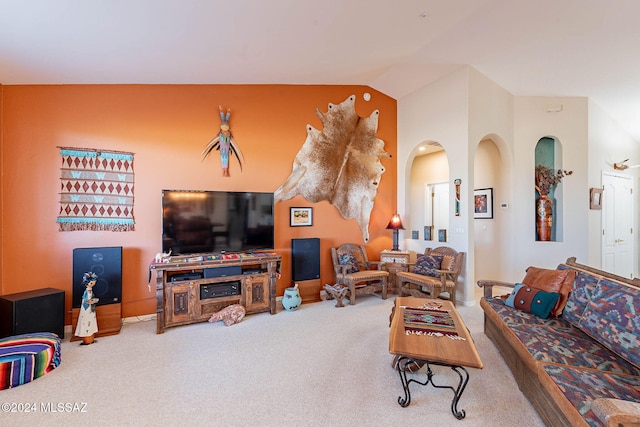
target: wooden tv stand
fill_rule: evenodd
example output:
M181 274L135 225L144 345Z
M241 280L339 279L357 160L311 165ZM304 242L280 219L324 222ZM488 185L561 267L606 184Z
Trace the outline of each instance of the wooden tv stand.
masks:
M247 314L269 311L275 315L276 278L280 270L281 257L274 253L261 253L249 254L203 254L170 257L167 263L150 263L150 271L156 271L157 333L163 333L165 328L175 326L207 321L212 314L231 304L240 304L244 306Z

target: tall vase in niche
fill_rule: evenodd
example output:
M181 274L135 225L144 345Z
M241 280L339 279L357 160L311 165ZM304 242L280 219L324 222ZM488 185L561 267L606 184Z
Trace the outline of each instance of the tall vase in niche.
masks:
M294 287L286 288L282 299L282 304L285 310L290 311L294 311L298 309L302 301L299 292L297 283Z
M553 222L554 199L549 196L564 177L572 174L573 172L560 169L556 171L546 166L538 164L535 168L535 189L539 196L536 202L536 228L538 241L551 241Z
M553 200L546 195L541 195L536 201L536 218L537 240L540 241L550 241L553 222Z

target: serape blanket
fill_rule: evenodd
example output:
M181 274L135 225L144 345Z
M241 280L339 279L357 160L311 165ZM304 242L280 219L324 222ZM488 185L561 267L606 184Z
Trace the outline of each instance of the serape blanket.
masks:
M60 345L60 338L54 333L34 333L14 336L0 339L0 390L15 387L29 382L44 375L59 366L61 360Z
M449 311L434 308L416 307L404 307L404 322L405 334L425 335L439 337L445 336L451 339L462 340L466 339L459 336L455 329L455 323Z
M131 231L135 230L133 213L134 199L133 191L134 187L133 154L129 153L91 149L60 147L62 162L60 184L60 211L57 220L60 231L88 230Z

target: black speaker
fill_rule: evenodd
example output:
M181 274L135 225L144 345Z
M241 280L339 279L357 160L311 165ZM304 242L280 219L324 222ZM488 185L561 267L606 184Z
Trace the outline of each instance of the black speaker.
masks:
M85 286L82 282L84 272L92 272L96 274L98 279L93 289L94 297L99 299L97 305L102 305L120 303L122 298L122 247L104 247L100 248L77 248L73 250L73 285L72 308L78 308L81 306L82 296L85 290Z
M0 338L15 335L39 332L51 332L57 334L60 338L64 338L65 292L61 290L49 288L35 290L7 295L0 297Z
M293 281L299 281L320 279L320 238L305 238L303 239L292 239L292 277Z

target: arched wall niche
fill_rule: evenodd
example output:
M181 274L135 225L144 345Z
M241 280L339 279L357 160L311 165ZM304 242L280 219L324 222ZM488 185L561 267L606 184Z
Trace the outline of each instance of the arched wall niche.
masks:
M449 163L447 154L443 146L436 141L429 140L417 144L411 154L408 164L408 181L405 214L405 238L406 248L420 253L427 247L433 247L447 244L439 241L438 230L445 229L445 235L449 236L448 224L449 208L451 204L448 198L444 199L450 188ZM434 199L429 195L435 190L440 202L433 203ZM424 229L431 226L429 230Z
M474 218L472 223L470 248L473 252L473 283L482 279L490 279L496 277L505 277L509 275L510 257L512 253L513 228L512 205L513 186L510 178L513 165L513 158L511 150L502 137L495 134L487 134L476 144L473 160L473 189L490 189L493 198L491 218L476 218L474 210Z
M535 241L563 241L563 193L562 180L557 185L549 187L548 190L542 185L538 181L541 172L540 168L546 169L548 175L556 175L559 171L563 170L562 148L562 144L555 136L547 135L540 138L536 144L534 153L535 169L536 176L534 178L536 185L533 192L536 214ZM549 199L548 208L545 208L541 200L544 196Z

